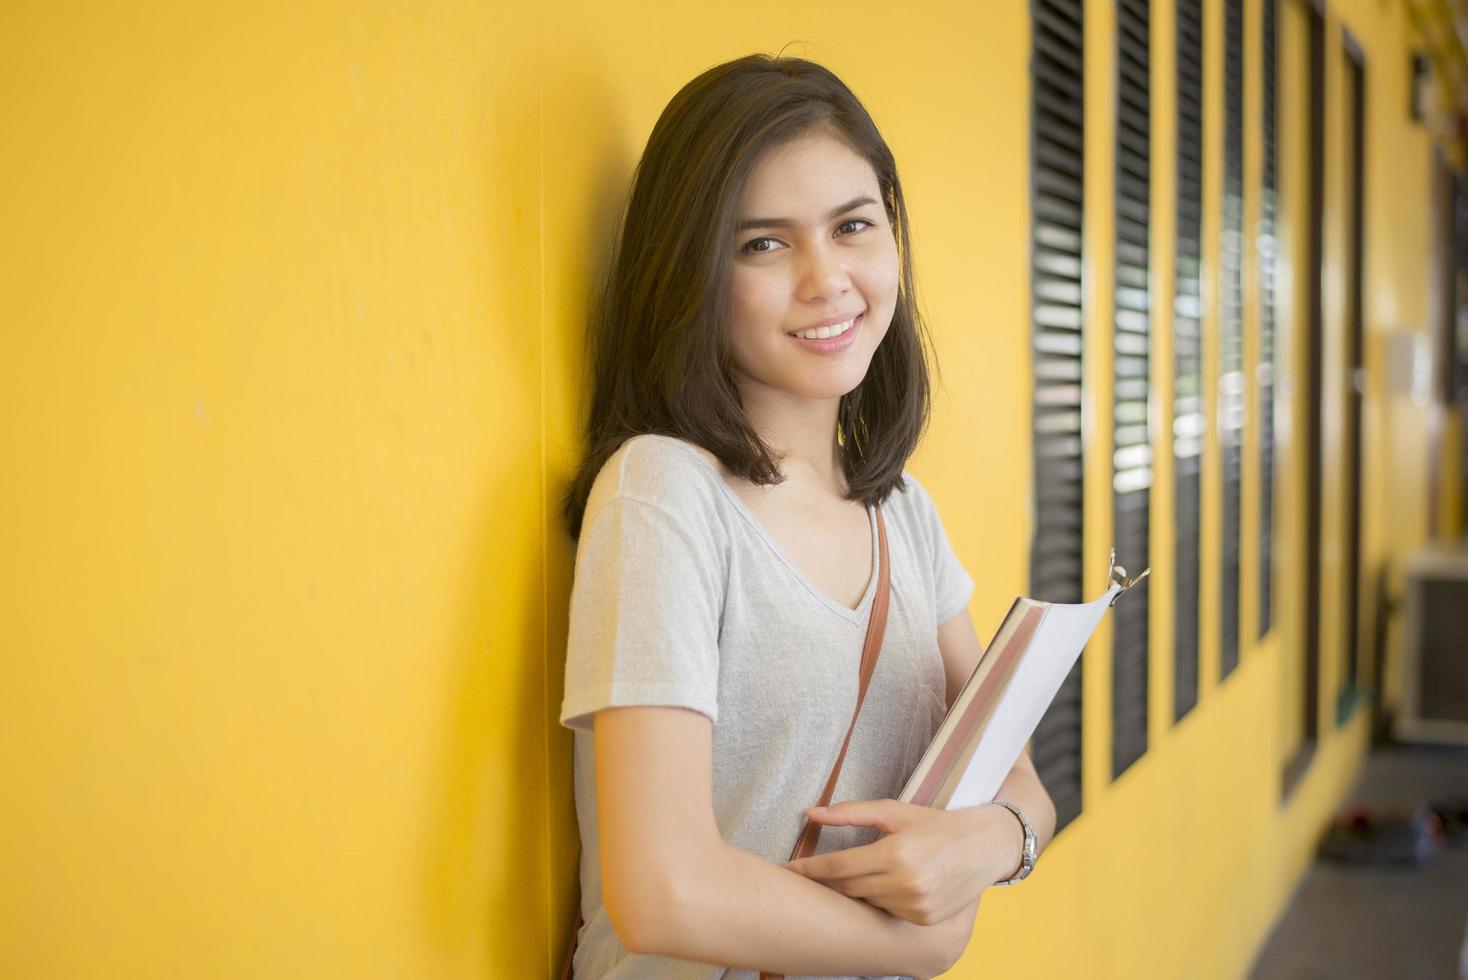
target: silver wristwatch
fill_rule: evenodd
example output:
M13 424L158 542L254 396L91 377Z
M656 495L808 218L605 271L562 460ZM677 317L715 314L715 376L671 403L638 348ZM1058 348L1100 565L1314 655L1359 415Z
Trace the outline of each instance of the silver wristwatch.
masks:
M1009 809L1019 820L1023 828L1024 836L1021 867L1015 875L1007 880L994 882L993 887L1012 885L1022 880L1030 874L1035 864L1037 848L1036 836L1030 823L1022 811L1015 805L1006 801L995 799L992 803Z

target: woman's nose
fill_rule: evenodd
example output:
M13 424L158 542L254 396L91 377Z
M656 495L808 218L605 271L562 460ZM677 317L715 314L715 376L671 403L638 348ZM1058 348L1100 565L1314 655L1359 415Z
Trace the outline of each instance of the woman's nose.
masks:
M843 294L850 288L850 278L840 255L829 245L813 247L807 251L799 286L799 298L806 301L827 300Z

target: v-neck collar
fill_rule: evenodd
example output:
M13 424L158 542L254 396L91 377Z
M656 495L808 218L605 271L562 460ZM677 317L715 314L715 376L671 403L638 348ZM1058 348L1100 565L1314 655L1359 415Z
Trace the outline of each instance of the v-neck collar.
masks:
M870 503L865 506L869 522L871 563L867 587L859 604L853 609L834 599L818 587L773 537L745 502L699 452L676 437L668 437L677 442L701 464L740 513L766 545L814 597L843 618L854 624L864 623L876 591L880 565L880 538L876 523L875 509Z

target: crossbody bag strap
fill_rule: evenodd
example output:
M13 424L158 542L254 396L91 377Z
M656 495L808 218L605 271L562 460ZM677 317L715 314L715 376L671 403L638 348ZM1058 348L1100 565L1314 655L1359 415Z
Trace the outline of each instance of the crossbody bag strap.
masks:
M878 583L861 660L858 696L854 713L839 754L817 805L822 806L829 804L880 653L885 631L890 590L890 569L885 524L880 506L876 510L880 554ZM811 856L817 846L822 826L808 819L792 851L790 861ZM761 971L759 980L784 980L784 975Z
M858 696L853 716L841 748L818 804L825 807L830 801L881 650L886 624L890 592L890 565L885 524L880 505L875 508L879 550L879 565L877 589L869 621L860 667ZM808 820L793 848L790 861L812 855L819 839L821 825ZM560 980L571 980L574 953L584 919L578 918L577 927L573 929ZM784 980L784 975L761 972L759 980Z

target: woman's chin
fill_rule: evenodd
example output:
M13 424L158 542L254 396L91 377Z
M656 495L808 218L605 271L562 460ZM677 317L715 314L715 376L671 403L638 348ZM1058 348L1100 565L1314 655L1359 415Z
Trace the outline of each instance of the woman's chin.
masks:
M858 363L830 364L823 369L806 365L798 369L783 364L780 371L750 373L735 369L736 379L742 379L741 387L750 381L766 389L774 389L789 397L815 401L838 400L859 386L865 378L870 359Z
M848 394L860 385L865 375L852 375L847 373L842 375L819 379L805 378L798 383L794 383L787 389L790 393L799 397L815 401L831 400L838 399Z

